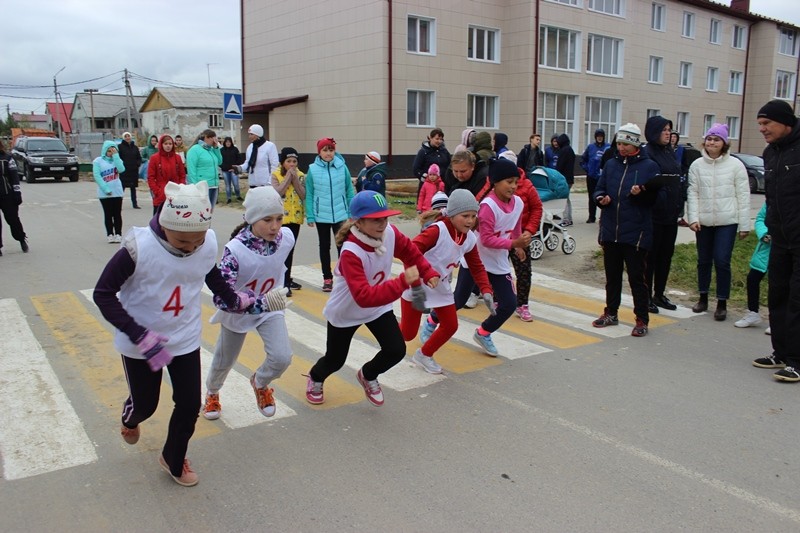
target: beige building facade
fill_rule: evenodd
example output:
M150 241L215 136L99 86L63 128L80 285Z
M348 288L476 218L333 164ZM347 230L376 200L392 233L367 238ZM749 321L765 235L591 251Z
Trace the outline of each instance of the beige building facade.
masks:
M764 144L754 124L757 109L776 96L797 107L798 27L749 13L747 0L735 0L737 9L702 0L592 0L472 1L442 0L438 2L346 0L331 2L308 0L287 4L242 0L244 125L260 122L278 147L290 145L307 154L315 153L316 138L334 136L342 153L359 157L371 149L389 157L396 174L408 175L412 159L432 127L443 128L448 148L454 149L464 128L509 134L509 146L517 152L535 130L547 140L553 133L568 133L577 153L583 150L597 127L605 128L609 139L620 125L631 121L643 127L648 115L659 114L671 119L685 141L696 145L712 122L728 123L733 150L760 154Z

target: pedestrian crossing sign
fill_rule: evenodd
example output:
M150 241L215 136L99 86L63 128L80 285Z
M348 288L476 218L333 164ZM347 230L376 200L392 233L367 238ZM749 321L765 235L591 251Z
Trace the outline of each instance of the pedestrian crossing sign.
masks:
M237 120L242 120L242 98L241 94L231 93L223 93L223 101L224 119Z

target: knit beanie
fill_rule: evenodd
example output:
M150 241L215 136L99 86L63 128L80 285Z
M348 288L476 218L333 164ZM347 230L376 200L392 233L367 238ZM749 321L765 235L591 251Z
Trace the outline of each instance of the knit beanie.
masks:
M437 191L433 196L431 202L431 209L436 210L440 210L447 207L449 200L447 195L441 191Z
M263 137L264 135L264 131L262 126L257 124L254 124L249 127L248 132L249 134L253 134L257 136L258 137Z
M709 129L704 136L704 140L710 136L717 136L723 140L724 144L728 145L728 128L727 124L715 123Z
M196 184L179 184L172 182L167 183L164 190L166 198L159 216L159 224L164 228L181 232L198 232L207 230L211 227L212 212L208 194L208 183L203 181Z
M280 215L284 214L284 209L283 200L274 188L270 186L254 187L248 191L243 204L245 210L244 219L249 224L253 224L259 220L271 215Z
M488 178L491 184L494 184L506 179L514 177L518 178L520 176L517 165L508 159L504 158L498 158L489 160Z
M447 202L447 216L452 217L457 215L466 211L478 211L479 205L473 194L468 189L454 189L450 195Z
M511 149L505 151L498 155L499 159L500 158L506 159L512 162L516 165L518 160L517 156Z
M321 152L323 148L328 147L332 147L335 151L336 145L336 141L332 138L323 138L317 141L317 153Z
M434 175L441 176L440 169L439 165L434 163L429 166L427 173L429 175Z
M380 163L381 161L381 157L379 153L375 151L371 151L364 155L376 164Z
M792 108L787 102L780 100L771 100L760 109L756 118L765 118L785 125L793 128L797 123L797 119Z
M294 148L290 147L284 147L281 151L279 155L279 164L283 164L287 158L292 157L299 160L297 152Z
M616 142L627 144L637 147L641 146L641 129L635 124L631 123L627 123L618 130L616 136Z

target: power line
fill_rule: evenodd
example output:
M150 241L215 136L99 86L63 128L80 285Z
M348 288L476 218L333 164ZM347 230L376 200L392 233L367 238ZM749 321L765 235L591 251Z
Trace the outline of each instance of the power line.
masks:
M23 90L44 88L49 89L52 85L29 85L7 84L0 83L0 89L9 90ZM58 84L61 87L84 84L113 76L121 73L121 70L116 72L87 80L75 82Z

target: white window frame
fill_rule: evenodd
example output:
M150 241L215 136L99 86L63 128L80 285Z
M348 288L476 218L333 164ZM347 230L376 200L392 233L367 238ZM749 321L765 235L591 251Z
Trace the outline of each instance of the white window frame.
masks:
M689 112L683 111L678 111L675 123L676 129L680 132L681 136L688 137L690 129L690 120L691 116Z
M499 95L478 94L471 93L467 95L467 117L466 124L468 128L482 128L499 129L500 103ZM492 108L489 109L490 102Z
M794 29L782 27L779 31L779 41L778 52L779 54L793 57L797 57L798 53L798 46L797 42L798 38L798 32Z
M660 109L652 108L648 108L646 114L648 119L654 116L659 116L661 115L661 111Z
M735 71L731 70L729 76L729 81L728 94L742 94L743 88L743 72L739 71Z
M781 70L777 70L776 75L775 98L790 101L792 101L795 93L796 85L796 77L794 72L785 71Z
M648 82L655 84L663 84L663 77L664 61L663 57L654 56L650 56L649 63Z
M165 130L169 130L170 128L170 118L168 113L163 111L162 116L162 129Z
M436 19L429 17L413 14L408 14L406 28L407 36L406 49L407 53L425 55L436 55ZM427 37L427 43L428 50L424 50L420 38L422 23L427 23L428 32ZM414 25L414 41L413 46L409 41L412 37L409 27L413 21Z
M740 131L740 118L737 116L726 116L726 123L728 127L728 135L729 139L739 139Z
M719 67L710 67L710 65L707 69L707 76L706 91L713 92L718 92L719 88Z
M738 49L742 50L745 49L747 32L747 28L743 26L738 25L734 25L732 31L732 39L731 44L732 48Z
M500 63L500 30L496 28L491 28L473 25L468 26L468 35L467 56L469 60L485 62ZM483 36L482 40L479 38L481 33ZM476 43L483 44L479 47Z
M588 0L587 10L591 11L617 17L625 17L625 0Z
M537 131L542 134L542 138L548 139L554 134L566 133L574 139L577 126L578 110L580 103L580 95L574 94L547 92L540 92L538 96L538 104Z
M717 45L721 44L722 22L720 19L711 18L709 28L709 43Z
M555 3L567 5L571 7L575 7L582 8L582 0L545 0L552 3Z
M208 118L208 127L211 129L218 128L222 128L223 124L223 118L221 113L209 113Z
M590 74L614 77L622 77L624 70L624 41L618 38L602 35L590 33L588 37L587 60L586 72ZM593 58L600 57L600 70L593 70L598 66L593 64ZM612 57L606 57L609 52Z
M679 73L679 77L678 86L682 88L692 88L693 74L693 64L690 62L680 62Z
M540 41L540 49L539 66L542 68L579 72L581 63L581 33L574 30L552 26L544 25L540 27L539 37ZM550 44L551 34L555 45L555 55L554 53L555 65L550 65L543 61L549 61L552 48ZM562 44L566 44L567 50L562 52ZM566 67L558 66L562 64L562 59L566 59L565 63Z
M606 133L606 139L611 139L615 133L620 120L622 101L618 99L587 96L585 100L584 125L584 147L594 142L594 133L598 128L602 128Z
M695 30L696 16L693 12L685 11L684 10L682 20L682 27L681 36L687 38L694 39L695 35Z
M650 26L652 30L656 31L665 32L666 30L666 5L661 3L653 2L651 8L651 21Z
M712 114L705 114L704 117L703 128L703 132L705 132L709 130L714 123L716 123L716 115Z
M420 127L429 128L435 126L436 106L436 95L435 91L419 89L408 89L406 103L406 123L407 127ZM420 110L420 97L424 95L427 96L427 110ZM413 112L414 120L409 120L411 112ZM427 114L420 121L420 113Z

